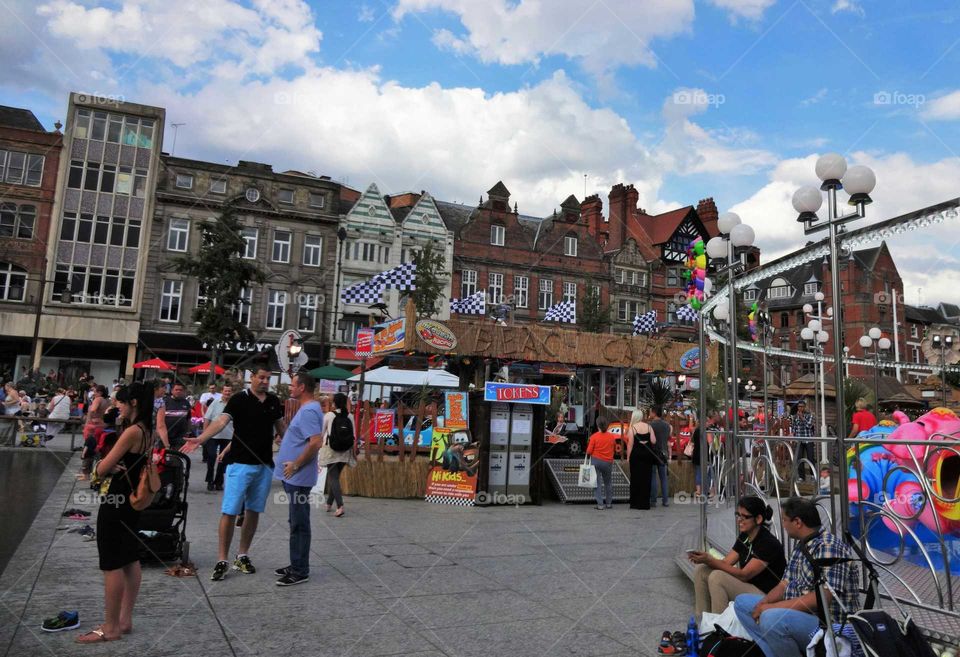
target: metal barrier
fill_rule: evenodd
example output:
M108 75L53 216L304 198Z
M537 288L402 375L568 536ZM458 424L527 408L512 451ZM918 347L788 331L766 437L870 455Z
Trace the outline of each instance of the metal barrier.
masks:
M33 433L30 428L34 422L45 424L52 422L56 422L63 425L57 435L62 436L69 432L70 438L69 451L82 451L83 443L82 433L84 423L82 418L74 416L66 420L51 420L47 417L32 415L0 415L0 446L13 447L19 446L23 443L22 438L24 434Z

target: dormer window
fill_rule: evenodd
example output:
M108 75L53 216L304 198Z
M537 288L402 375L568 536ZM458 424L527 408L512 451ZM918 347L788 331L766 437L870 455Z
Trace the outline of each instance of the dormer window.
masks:
M754 288L745 290L743 295L744 301L755 301L757 297L758 290Z
M503 246L505 242L505 228L501 225L493 224L491 227L491 245L499 246Z
M578 244L577 237L568 235L564 237L564 255L567 256L576 257Z
M811 296L815 295L818 291L819 286L817 282L807 282L804 286L804 296Z
M767 297L769 300L782 299L787 299L791 297L793 293L792 288L786 280L782 278L777 278L772 282L768 291Z

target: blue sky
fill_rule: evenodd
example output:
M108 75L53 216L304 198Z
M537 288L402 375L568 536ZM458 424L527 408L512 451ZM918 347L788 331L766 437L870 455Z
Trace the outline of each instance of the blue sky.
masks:
M171 147L170 122L182 122L176 154L224 162L249 159L326 174L361 188L374 181L386 193L425 188L442 199L472 203L502 178L525 213L547 213L569 194L596 193L605 199L611 183L634 183L641 192L641 206L654 213L714 196L721 211L732 208L757 228L759 245L772 256L802 243L789 202L793 189L812 182L815 156L830 150L875 168L879 180L870 216L879 220L960 195L960 83L955 74L960 62L960 6L945 0L921 3L898 0L595 0L411 0L320 2L249 0L82 2L78 0L18 1L0 7L4 24L17 26L0 47L2 59L16 63L0 72L1 103L32 108L47 125L63 117L68 90L87 91L167 107L166 149ZM938 259L922 263L922 243L899 244L908 301L960 300L960 248L937 244Z

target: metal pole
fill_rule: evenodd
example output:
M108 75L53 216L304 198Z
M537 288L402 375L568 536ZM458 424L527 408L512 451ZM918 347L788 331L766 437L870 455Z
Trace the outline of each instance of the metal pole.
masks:
M874 386L876 409L878 416L880 412L879 403L880 405L879 386L879 347L874 343Z
M821 421L820 426L822 439L827 437L826 417L825 384L824 360L823 357L825 349L822 343L820 343L817 335L814 336L816 340L815 345L820 357L818 367L820 391L820 413ZM825 322L822 306L822 301L817 301L817 312L821 326L821 330L825 330L824 322ZM828 462L827 453L827 446L825 442L822 442L820 452L820 462L824 463ZM836 323L834 327L836 332Z
M734 272L735 248L731 239L727 237L729 277L728 287L729 323L730 338L729 342L731 366L731 408L732 412L731 433L732 446L736 465L735 471L736 475L734 490L734 496L735 504L739 504L740 494L740 482L743 475L741 461L743 446L739 444L738 435L739 415L738 394L737 343L737 297L734 285Z
M699 443L700 465L701 495L698 500L699 504L700 531L699 542L701 550L707 550L707 500L709 493L707 470L707 464L709 460L709 447L706 434L706 420L708 413L706 407L706 379L707 375L706 360L705 318L702 310L699 317L698 345L700 357L699 362Z
M30 358L30 367L31 373L35 370L40 367L39 340L39 335L46 281L45 277L47 263L45 257L43 268L44 274L39 281L40 285L36 307L35 321Z
M843 429L846 425L843 383L843 371L841 365L843 343L842 336L844 306L842 296L839 268L837 225L833 222L836 217L836 189L831 187L828 194L830 261L834 314L834 338L833 343L835 396L836 408L836 433L837 453L835 463L842 464L846 454L845 433ZM840 499L840 508L846 510L841 514L841 529L845 531L849 525L848 512L849 504L847 487L842 484L844 472L841 464L837 472L841 485L838 486Z
M763 369L762 376L763 382L764 426L764 436L769 435L769 417L768 384L767 355L769 334L768 327L766 325L763 330L763 361L762 365Z
M346 231L341 227L337 233L338 241L337 272L333 316L330 329L331 353L333 350L333 346L336 342L336 331L338 323L338 318L340 302L340 287L343 276L342 271L342 259L344 246L346 238ZM330 362L333 362L331 357Z
M898 336L897 305L897 291L895 287L892 287L893 297L892 303L893 309L892 313L893 321L893 334L894 356L894 362L899 363L900 358ZM898 382L901 382L901 372L900 367L895 367L895 375Z

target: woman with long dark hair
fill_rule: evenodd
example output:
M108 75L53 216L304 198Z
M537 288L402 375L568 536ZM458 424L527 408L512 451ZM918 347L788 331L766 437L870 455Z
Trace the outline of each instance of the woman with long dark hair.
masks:
M138 486L142 469L151 455L150 444L153 427L153 388L139 382L118 389L116 400L123 426L123 430L115 445L96 467L96 473L102 479L109 478L107 492L102 495L97 517L96 534L100 568L104 573L105 605L105 618L103 624L77 638L77 643L93 643L116 640L132 630L132 611L138 595L141 579L137 530L139 514L131 505L130 495Z
M766 594L781 581L786 565L783 547L779 540L768 530L767 524L772 517L772 510L761 498L754 496L746 496L741 499L736 511L737 524L740 532L731 551L721 560L706 553L697 551L689 553L690 562L697 564L694 576L697 618L704 612L722 613L736 596L745 593Z
M632 413L629 427L626 434L627 452L630 474L630 509L650 510L651 495L652 467L656 462L652 446L656 442L656 438L649 424L644 421L644 412L636 408Z
M325 417L323 440L324 443L319 456L319 465L328 467L327 479L329 486L329 491L326 502L326 512L332 510L334 503L337 507L335 517L341 517L345 514L340 482L340 475L345 466L356 466L355 449L355 438L348 449L336 452L331 446L331 437L337 430L338 423L346 431L344 422L348 422L350 426L350 432L355 437L352 418L349 413L347 396L342 393L336 393L333 398L334 410L333 414L327 412L326 416L334 416L327 422Z

